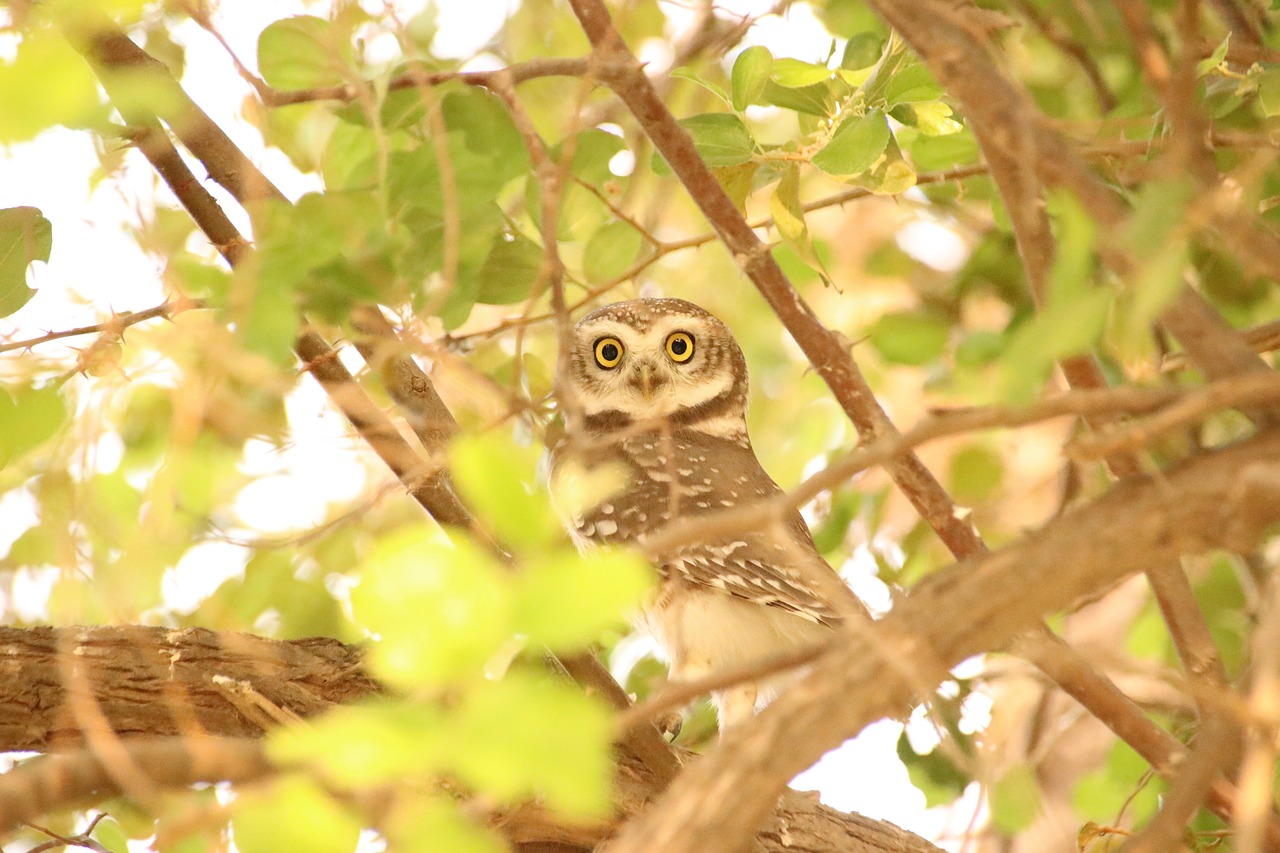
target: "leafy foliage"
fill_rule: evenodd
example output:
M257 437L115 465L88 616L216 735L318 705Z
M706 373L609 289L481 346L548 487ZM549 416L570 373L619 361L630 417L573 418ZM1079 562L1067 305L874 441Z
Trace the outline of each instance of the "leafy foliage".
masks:
M0 342L36 340L0 354L0 596L7 624L140 622L368 643L370 669L393 693L275 733L270 753L297 773L238 790L228 821L210 795L188 801L240 849L348 850L373 829L394 849L499 851L505 842L481 819L531 800L580 822L609 812L611 715L600 703L545 672L541 656L602 649L627 662L626 616L652 591L652 571L633 553L575 553L553 514L590 498L548 483L541 457L554 432L555 338L550 287L560 267L573 310L645 292L692 298L728 321L752 364L752 439L766 466L786 488L854 445L846 416L758 300L634 120L586 77L482 78L485 68L584 56L588 41L566 8L549 0L523 0L482 49L460 58L432 9L405 21L373 4L336 3L248 31L231 3L208 19L262 84L257 92L195 50L216 45L183 5L61 0L5 10L0 138L13 162L49 170L49 198L16 198L0 216ZM825 34L785 41L721 18L656 82L698 152L815 312L841 335L900 428L933 407L1031 404L1054 385L1062 359L1094 354L1113 383L1195 385L1201 377L1167 370L1168 336L1151 330L1189 280L1230 324L1241 329L1280 317L1274 271L1239 249L1240 234L1271 233L1280 214L1280 170L1267 158L1280 105L1275 27L1247 52L1212 9L1201 10L1203 49L1187 44L1172 4L1151 4L1150 28L1195 66L1196 152L1227 179L1208 189L1179 156L1181 128L1148 82L1114 3L985 4L979 30L1052 127L1064 129L1126 212L1122 228L1105 228L1075 195L1053 194L1046 208L1054 248L1043 293L1032 294L1012 226L962 106L863 0L812 0ZM941 727L942 746L918 754L904 735L896 753L931 806L956 805L981 781L994 830L1016 839L1070 813L1082 826L1142 824L1158 804L1146 763L1099 727L1074 729L1085 757L1058 776L1039 771L1063 751L1053 735L1075 718L1026 694L1042 685L1017 673L964 687L1008 699L987 730L957 711ZM393 318L459 421L462 437L430 454L498 547L430 525L317 393L292 353L300 330L370 345L352 315L371 304ZM120 116L175 106L147 73L112 77L112 100L77 50L79 24L105 14L188 86L216 77L211 109L292 201L261 191L240 207L218 196L253 248L234 270L146 175L138 136ZM994 546L1108 487L1101 467L1069 463L1058 451L1069 432L1058 423L931 446L924 458ZM819 549L865 593L884 602L952 559L899 493L874 471L806 507ZM1245 670L1256 604L1248 563L1219 554L1188 566L1200 606L1231 674ZM1098 617L1134 666L1159 677L1178 662L1161 611L1150 602ZM614 10L629 45L683 44L676 9L645 0ZM95 225L136 264L97 259L82 220L58 200L69 185L94 212L123 197L129 212ZM1159 461L1243 434L1243 418L1226 414L1158 449ZM157 830L123 804L94 833L112 851ZM146 298L179 300L166 322L134 323L137 270L154 271ZM374 395L394 371L345 347L340 357ZM74 134L88 165L40 161L39 150ZM642 699L661 681L649 658L619 672ZM90 308L95 336L48 337L50 312L67 331ZM394 785L396 800L374 821L359 795ZM697 747L711 731L704 708L681 737ZM1240 229L1209 225L1228 208L1241 214ZM618 482L607 472L583 488L607 494ZM548 162L535 165L526 134L544 142ZM38 300L28 282L33 262L45 263ZM1181 733L1193 715L1178 707L1166 722ZM160 806L160 828L189 825Z

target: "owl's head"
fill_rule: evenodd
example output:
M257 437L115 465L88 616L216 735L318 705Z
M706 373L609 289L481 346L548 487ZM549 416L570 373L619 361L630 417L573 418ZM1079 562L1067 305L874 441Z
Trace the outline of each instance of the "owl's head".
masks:
M745 359L731 332L719 319L692 303L678 299L640 299L607 305L582 318L575 327L570 368L578 404L589 421L634 422L663 418L683 426L726 437L744 435L748 380Z

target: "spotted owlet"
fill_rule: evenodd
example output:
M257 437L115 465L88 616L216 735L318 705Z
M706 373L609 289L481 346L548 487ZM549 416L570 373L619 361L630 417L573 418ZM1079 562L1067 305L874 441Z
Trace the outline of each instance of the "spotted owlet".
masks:
M572 531L580 542L625 543L637 540L675 520L757 503L782 494L757 460L747 433L748 376L743 353L726 325L700 307L680 299L642 299L608 305L584 317L575 327L569 369L568 433L553 457L558 476L571 458L578 473L607 468L620 473L621 488L572 513ZM726 532L658 555L661 586L638 620L671 664L671 676L680 681L794 652L826 639L845 614L862 612L860 605L820 555L801 516L792 509L770 524L727 525ZM723 730L747 718L779 687L776 680L739 685L713 694ZM832 591L848 600L832 602Z

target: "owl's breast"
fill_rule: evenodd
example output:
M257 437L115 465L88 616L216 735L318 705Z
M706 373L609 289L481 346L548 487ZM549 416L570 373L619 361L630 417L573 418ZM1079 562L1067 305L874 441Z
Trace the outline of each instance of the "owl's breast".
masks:
M777 494L779 489L758 464L751 448L686 431L678 431L670 435L643 433L623 438L605 448L598 446L587 466L617 465L627 473L624 485L572 520L576 536L596 542L629 542L656 530L678 518L694 516L755 502Z

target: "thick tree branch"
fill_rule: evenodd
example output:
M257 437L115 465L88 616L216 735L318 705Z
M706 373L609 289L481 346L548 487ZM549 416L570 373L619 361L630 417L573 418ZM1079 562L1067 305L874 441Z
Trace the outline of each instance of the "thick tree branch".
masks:
M119 790L104 758L85 746L83 732L75 725L62 675L68 654L83 665L95 701L134 766L157 788L181 787L200 781L248 781L273 772L256 739L264 732L263 720L230 697L226 684L255 696L259 707L272 707L274 714L310 718L337 704L348 703L380 693L382 688L365 673L362 650L324 637L282 642L239 633L130 627L0 629L0 751L62 749L72 752L26 762L0 778L0 837L13 831L19 821L31 821L58 809L108 798ZM761 836L767 851L902 851L906 853L936 853L936 847L889 824L828 809L798 795L780 800L775 820L788 831ZM623 815L637 812L668 779L654 779L647 763L624 753L619 760L618 805ZM530 824L519 809L497 823L515 841L573 842L582 831L547 816ZM574 667L575 676L589 675Z
M124 627L0 629L0 751L46 751L64 744L79 744L83 738L70 712L58 653L69 646L84 665L95 699L117 735L169 735L206 733L242 737L259 736L263 728L230 703L214 677L248 683L264 699L298 717L311 717L328 708L381 692L381 687L362 670L362 652L333 639L317 638L288 642L229 632L217 633L203 629ZM183 728L184 719L196 728Z
M1086 507L1067 514L1000 552L970 558L922 582L908 599L874 627L875 639L849 634L846 647L817 661L811 674L750 723L728 733L720 747L687 769L651 810L624 828L611 853L686 852L737 849L765 816L785 782L825 752L914 697L914 683L900 671L904 661L925 663L915 677L935 677L969 655L1001 648L1037 618L1145 568L1174 560L1181 555L1219 548L1234 551L1252 550L1268 528L1280 522L1280 435L1267 435L1197 458L1159 477L1126 481Z

